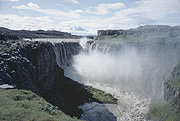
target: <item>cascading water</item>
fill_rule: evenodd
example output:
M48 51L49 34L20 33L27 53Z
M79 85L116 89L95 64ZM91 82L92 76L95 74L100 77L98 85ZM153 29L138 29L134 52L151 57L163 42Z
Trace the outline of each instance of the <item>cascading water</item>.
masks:
M118 99L118 105L113 105L109 104L105 106L116 116L118 121L127 120L145 120L145 114L148 110L149 100L147 99L156 99L160 100L163 99L163 83L170 74L174 67L180 59L180 42L158 41L150 42L149 41L142 43L136 43L118 44L114 45L98 42L94 43L88 47L92 49L88 52L86 51L74 56L72 65L73 71L68 72L73 79L81 83L93 86L100 89L112 94ZM92 103L81 106L79 107L86 112L80 117L85 120L92 121L105 120L109 115L102 112L103 108L100 108L102 104ZM142 97L145 96L146 98Z
M71 66L72 57L73 55L77 55L80 51L82 48L79 44L78 42L63 42L59 43L54 43L54 50L56 55L56 59L58 66L59 66L64 69L64 67L68 67Z
M109 48L103 50L104 43L102 47L99 42L95 50L93 50L87 53L82 52L74 57L74 62L73 66L77 72L83 79L83 83L88 83L88 82L92 83L97 82L102 83L109 84L113 86L126 89L130 91L139 92L137 93L142 94L147 97L159 99L163 99L163 82L170 74L174 67L178 62L180 58L180 43L168 42L160 41L162 42L147 42L139 44L135 43L120 45L107 45L104 48Z

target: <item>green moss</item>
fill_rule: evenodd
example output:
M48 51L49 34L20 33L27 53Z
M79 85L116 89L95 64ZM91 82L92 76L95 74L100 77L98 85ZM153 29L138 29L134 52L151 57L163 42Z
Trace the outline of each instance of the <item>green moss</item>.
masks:
M147 118L152 120L155 121L180 121L180 110L179 110L177 105L174 104L173 100L171 100L167 102L153 102L151 103L149 113L147 114Z
M172 115L168 117L167 121L179 121L180 120L179 115L180 114L173 112L175 113L171 114Z
M92 94L92 97L103 103L114 104L118 103L117 102L117 99L112 96L111 94L107 93L104 92L104 91L90 87L87 87L87 91L91 94Z
M38 121L60 121L77 121L77 119L76 118L72 118L66 115L61 111L60 111L58 107L52 105L47 102L42 98L30 91L13 89L9 90L0 89L0 120L4 120L11 121L15 120Z
M162 112L164 104L160 102L152 102L150 106L150 109L148 115L147 113L147 118L152 119Z

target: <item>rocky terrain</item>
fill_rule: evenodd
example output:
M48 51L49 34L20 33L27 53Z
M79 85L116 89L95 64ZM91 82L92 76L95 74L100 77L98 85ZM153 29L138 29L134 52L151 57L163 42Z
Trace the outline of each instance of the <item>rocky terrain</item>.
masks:
M16 40L24 38L32 39L35 38L72 38L77 39L82 37L75 35L71 35L70 33L57 31L53 30L51 31L47 30L49 31L39 30L35 31L25 30L11 30L6 28L0 27L0 40L6 40L11 39Z

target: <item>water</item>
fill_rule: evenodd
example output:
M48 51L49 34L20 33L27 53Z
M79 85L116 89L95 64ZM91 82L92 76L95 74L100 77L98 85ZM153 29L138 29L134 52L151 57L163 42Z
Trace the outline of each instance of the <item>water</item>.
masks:
M60 67L64 69L66 67L70 67L72 63L72 57L73 55L77 55L82 48L79 44L80 43L74 42L62 42L60 43L54 43L54 50L56 55L56 59L57 63L59 66Z
M81 119L90 121L109 120L113 121L115 120L120 121L135 120L140 121L146 120L145 114L148 112L151 99L159 100L163 100L163 93L164 81L168 78L174 67L178 63L180 59L180 42L175 42L159 41L157 42L133 43L121 45L109 45L98 43L98 45L94 45L93 49L88 52L82 52L74 56L73 61L73 71L70 72L66 71L69 76L83 84L90 85L94 87L102 90L113 95L118 99L118 105L108 104L99 104L94 102L92 103L87 103L79 107L85 112L81 115ZM104 113L109 111L112 112L116 119L110 114Z
M180 59L180 43L166 42L157 42L143 43L139 44L135 43L126 44L122 45L98 45L95 50L92 50L88 52L82 52L74 56L73 61L73 67L76 72L80 79L75 79L84 84L88 83L92 83L96 82L106 84L131 91L136 92L146 97L156 99L163 99L163 85L164 81L168 78L174 67L178 63ZM108 49L103 49L108 47Z
M56 60L59 66L63 68L65 72L65 75L77 81L86 85L90 85L94 87L102 90L113 95L118 99L118 105L108 104L88 103L80 106L84 111L81 117L81 119L91 120L96 121L103 120L107 119L112 121L115 120L121 121L128 120L145 120L145 115L149 109L149 104L151 99L156 99L160 100L163 99L163 84L165 80L170 74L174 67L180 60L180 42L172 42L160 41L156 42L134 43L119 45L117 44L115 45L100 43L97 42L91 45L87 44L87 38L82 40L71 40L74 42L70 42L66 40L56 40L52 42L54 46L54 50L56 54ZM111 111L115 117L114 117L109 113L104 113Z
M116 84L123 83L121 82L116 82L117 74L119 77L120 69L125 69L125 67L129 66L127 70L123 73L121 74L123 75L127 73L127 77L131 76L132 80L136 82L136 80L132 78L135 77L137 73L136 71L137 67L141 67L140 63L141 61L137 59L136 55L137 55L136 49L128 50L126 53L122 54L127 56L120 57L112 55L109 53L103 53L106 51L90 50L88 53L87 51L90 46L85 43L86 39L82 41L84 42L80 43L85 52L83 51L76 55L74 55L72 67L66 67L65 72L66 75L75 80L81 83L92 86L98 89L100 89L106 92L111 94L116 98L118 99L117 104L100 104L96 102L89 103L85 103L84 105L79 106L84 112L81 116L82 121L83 120L92 121L123 121L134 120L132 121L138 120L136 121L142 120L140 121L146 120L146 116L145 115L148 111L149 109L150 99L142 96L137 93L125 90L119 86L113 86ZM122 58L126 58L125 60ZM121 59L123 60L118 60Z

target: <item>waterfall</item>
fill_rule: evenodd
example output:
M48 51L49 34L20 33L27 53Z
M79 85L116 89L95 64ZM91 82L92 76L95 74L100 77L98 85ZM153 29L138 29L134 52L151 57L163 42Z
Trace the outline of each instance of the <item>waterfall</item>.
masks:
M72 59L73 55L77 55L79 53L82 48L78 42L62 42L60 43L54 43L54 49L56 56L56 60L59 67L63 68L67 66L68 67L70 67L72 63Z
M111 44L99 41L95 41L88 44L89 39L82 39L77 42L65 42L53 43L56 56L56 60L58 65L65 70L65 75L81 83L87 84L97 82L102 83L109 84L113 86L126 89L132 91L137 92L148 97L163 99L163 84L166 79L170 74L174 67L180 60L180 42L171 41L155 41L157 42L150 41L142 43L137 43L115 44Z
M146 96L155 99L163 99L163 84L165 80L170 74L174 67L180 60L180 42L163 41L153 42L136 43L116 44L112 44L106 43L99 41L89 43L86 39L81 42L67 42L53 43L56 56L57 63L60 67L64 69L65 75L78 82L98 88L114 95L118 100L118 105L108 104L104 105L117 117L117 120L128 120L145 119L145 114L148 110L149 100L143 97ZM108 114L103 113L103 105L96 103L86 104L79 107L85 112L80 118L85 120L93 118L99 120L108 117ZM100 117L96 114L103 115ZM94 106L92 110L91 106Z
M73 68L77 71L78 75L82 78L80 82L87 84L88 83L102 83L129 90L130 91L136 92L145 96L152 98L159 99L163 99L163 84L172 71L175 65L179 62L180 58L180 42L159 41L153 42L136 43L116 44L109 44L98 41L88 46L90 47L89 52L82 52L74 56Z
M115 120L105 113L104 106L116 116L117 121L128 120L146 120L145 115L149 109L150 99L163 100L163 94L164 82L169 76L173 69L175 65L179 62L180 58L180 42L166 41L162 41L138 43L114 44L110 44L97 41L87 46L89 51L81 52L73 57L73 61L72 68L75 69L71 72L77 74L72 78L84 84L89 85L102 90L115 96L118 100L117 105L109 104L104 105L96 103L86 103L80 107L84 112L81 116L82 120L94 121L105 120Z

